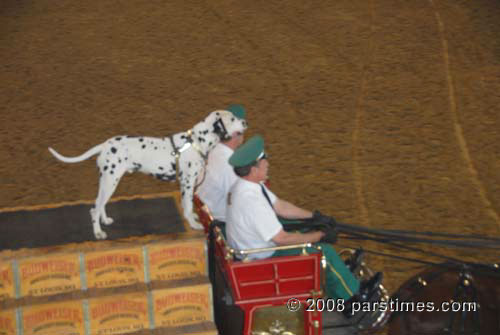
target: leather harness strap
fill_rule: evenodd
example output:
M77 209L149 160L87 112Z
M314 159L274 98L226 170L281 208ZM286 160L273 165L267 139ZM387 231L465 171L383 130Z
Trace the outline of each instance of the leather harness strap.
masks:
M208 158L208 154L203 153L203 152L197 143L192 138L193 133L192 129L187 131L186 141L180 148L176 146L174 142L173 135L169 136L169 137L173 150L171 153L176 159L175 167L176 165L176 179L179 180L179 162L181 153L188 149L192 146L200 155L204 159L205 166ZM204 170L204 178L205 176L205 168Z

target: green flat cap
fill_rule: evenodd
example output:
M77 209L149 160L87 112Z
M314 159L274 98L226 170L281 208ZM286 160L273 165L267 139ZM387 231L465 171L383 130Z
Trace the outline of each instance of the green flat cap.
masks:
M233 153L229 159L229 164L235 167L241 167L249 165L253 163L264 156L264 141L261 135L255 135L242 145Z
M229 111L235 116L240 119L246 119L246 113L245 108L241 105L237 104L233 104L229 106L227 110Z

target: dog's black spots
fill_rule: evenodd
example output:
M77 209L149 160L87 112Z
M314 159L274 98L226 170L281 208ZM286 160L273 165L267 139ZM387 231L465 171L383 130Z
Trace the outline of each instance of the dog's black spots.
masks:
M184 196L185 195L185 191L182 191L181 194L181 196Z
M106 167L105 165L103 169L105 172L108 168L107 164Z
M115 140L117 141L119 141L123 138L121 137L116 137Z
M161 169L163 172L164 168L160 166L158 167L160 171Z
M117 151L117 149L115 147L111 147L111 151L114 155Z
M111 166L113 170L115 168L115 164L113 164Z
M185 135L181 135L181 139L187 139L187 136Z
M190 162L188 162L188 167L191 167L192 163Z
M211 146L212 145L212 141L210 141L208 145Z
M183 175L183 171L179 171L179 177L180 179Z
M200 132L205 135L208 134L209 130L205 130L205 131Z
M142 166L142 164L134 162L132 163L133 165L133 171L136 172L140 170Z
M218 112L216 112L216 116L219 116L221 114Z
M120 158L118 161L120 164L122 162Z
M114 171L112 170L110 170L110 174L114 174Z
M109 163L109 160L107 158L106 163Z
M198 141L201 142L205 142L205 139L202 137L198 137Z
M159 148L156 146L155 145L154 150L157 150Z
M198 174L198 172L196 172L195 171L194 176L197 176Z
M145 149L146 145L144 143L142 146L142 149Z
M186 186L186 189L190 189L192 187L190 186Z
M164 181L175 181L176 177L175 174L171 175L165 174L166 173L162 173L160 174L155 174L154 176L158 179Z
M145 140L142 138L143 137L139 138L139 142L143 142Z
M125 160L128 160L128 157L125 157Z
M171 163L171 168L174 172L176 169L176 164L175 163Z
M234 122L235 120L234 116L233 118L232 116L231 121Z

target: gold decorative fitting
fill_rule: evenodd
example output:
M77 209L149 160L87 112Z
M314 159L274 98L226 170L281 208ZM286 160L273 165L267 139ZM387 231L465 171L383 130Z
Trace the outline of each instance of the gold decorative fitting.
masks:
M281 334L285 331L285 327L283 325L281 321L277 320L274 320L269 328L271 334Z
M499 268L499 264L495 263L492 265L496 268Z
M323 269L326 269L327 268L327 264L326 257L323 255L321 258L321 265Z
M295 335L295 333L286 330L281 321L277 320L273 321L269 328L269 332L267 331L252 331L251 335Z
M226 252L225 255L225 259L227 260L231 260L233 257L232 253L228 252Z
M465 286L469 286L470 285L470 281L468 279L464 279L463 281L463 285Z
M418 281L422 286L426 286L427 284L427 283L423 278L419 277L418 276Z
M313 290L311 290L311 295L314 299L318 297L322 296L323 293L322 290L317 291Z

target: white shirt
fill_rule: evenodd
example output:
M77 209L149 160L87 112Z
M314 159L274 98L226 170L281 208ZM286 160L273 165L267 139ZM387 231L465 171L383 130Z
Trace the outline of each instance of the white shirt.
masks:
M198 187L197 194L203 202L209 209L214 218L221 221L225 221L226 212L227 196L230 187L235 183L238 178L228 161L234 150L219 142L209 153L207 164L205 168L206 173L202 184Z
M228 200L226 229L227 239L230 246L235 249L242 250L257 248L275 247L276 245L271 239L280 232L282 226L277 217L273 208L269 203L263 193L260 184L239 178L229 192ZM255 254L250 254L248 259L260 259L269 257L274 253L271 251ZM266 190L272 204L276 202L277 198L267 187Z

